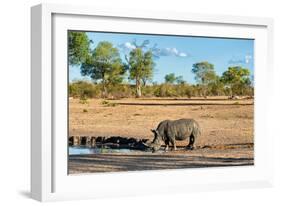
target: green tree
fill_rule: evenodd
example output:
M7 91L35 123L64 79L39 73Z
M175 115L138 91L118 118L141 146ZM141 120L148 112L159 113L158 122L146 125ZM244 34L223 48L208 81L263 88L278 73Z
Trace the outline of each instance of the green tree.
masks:
M231 95L238 94L236 95L244 94L244 91L250 88L251 86L250 73L249 69L241 67L242 66L237 66L233 67L229 67L227 71L225 71L222 75L221 80L226 86L230 88L231 94Z
M175 75L174 73L170 73L170 74L165 75L165 83L174 84L176 82L178 84L183 84L187 83L183 80L183 76L175 76Z
M92 52L92 53L81 66L81 74L84 76L89 76L95 81L100 81L102 85L103 91L103 97L107 97L107 86L117 84L122 82L125 71L124 65L122 63L118 49L114 47L110 42L102 41L97 46Z
M215 80L215 81L212 82L208 84L208 89L211 94L215 96L218 96L225 95L225 90L224 86L225 86L223 82L222 82L220 77L218 75Z
M195 79L199 84L202 88L203 94L205 98L207 95L208 84L209 84L215 81L217 76L215 72L214 65L208 62L204 61L205 62L201 62L193 64L192 72L195 74Z
M151 51L143 52L141 48L136 48L131 51L129 55L129 59L127 59L128 62L127 67L129 71L129 79L134 80L135 80L136 92L136 97L142 97L141 88L144 83L144 80L151 79L153 74L154 62L153 63L152 53Z
M87 34L84 32L80 32L70 31L68 34L68 50L69 64L72 65L79 65L86 61L90 51L90 48L91 40L89 40Z
M172 73L165 75L164 79L165 77L165 82L167 83L174 84L176 80L176 77L174 73Z
M179 84L186 84L186 82L183 78L183 76L177 76L176 79L176 83Z

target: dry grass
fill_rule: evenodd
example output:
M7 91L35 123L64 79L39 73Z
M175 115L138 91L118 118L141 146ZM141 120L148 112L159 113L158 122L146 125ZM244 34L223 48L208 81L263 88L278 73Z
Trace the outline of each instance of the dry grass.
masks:
M133 99L108 100L96 99L87 100L87 104L82 103L75 99L69 100L69 135L116 136L153 139L153 136L149 129L157 127L158 123L163 120L168 119L192 118L199 122L202 132L202 136L195 141L196 149L191 151L187 151L182 148L176 151L158 154L153 154L149 152L145 152L125 154L102 154L74 156L70 156L69 163L69 172L72 174L79 173L106 172L136 170L165 169L172 169L202 167L225 166L252 165L254 164L253 118L254 112L253 100L229 100L225 97L202 99L172 99L167 98ZM184 141L180 142L178 140L177 147L186 146L188 142Z
M253 112L254 108L252 100L228 100L221 97L214 99L169 99L165 98L143 99L128 99L112 100L92 99L88 100L88 104L81 104L79 100L73 99L69 100L70 105L69 110L69 123L70 135L114 136L119 136L139 138L147 138L151 139L153 136L149 129L157 127L158 123L166 119L192 118L199 122L202 130L202 136L196 142L196 146L213 145L235 144L248 143L253 143ZM178 142L179 145L184 144L185 146L186 142Z

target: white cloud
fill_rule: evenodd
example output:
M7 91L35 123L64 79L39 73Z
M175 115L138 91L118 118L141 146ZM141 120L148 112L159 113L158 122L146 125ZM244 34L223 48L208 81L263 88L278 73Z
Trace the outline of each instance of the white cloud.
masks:
M181 51L178 55L178 56L183 57L187 57L187 54L182 52Z
M123 51L128 52L131 50L135 49L136 47L136 46L129 42L124 42L126 43L120 44L117 46L123 50Z
M249 54L243 56L242 55L238 55L237 57L237 55L232 57L228 62L230 64L249 64L251 62L252 58L253 57Z
M246 64L249 64L252 58L252 56L251 55L247 55L246 54L245 59Z
M129 42L127 42L123 45L127 48L130 49L135 49L137 47Z
M155 57L168 56L184 57L188 57L190 55L186 53L178 50L178 49L174 47L172 48L158 48L157 45L154 45L154 47L150 48L153 54ZM124 42L126 43L119 44L118 47L126 53L131 51L132 50L136 48L136 45L130 42ZM144 49L149 49L149 47L145 46L147 47Z
M153 53L157 56L172 56L183 57L187 57L188 55L186 53L178 51L178 49L176 48L163 48L159 49L153 50Z

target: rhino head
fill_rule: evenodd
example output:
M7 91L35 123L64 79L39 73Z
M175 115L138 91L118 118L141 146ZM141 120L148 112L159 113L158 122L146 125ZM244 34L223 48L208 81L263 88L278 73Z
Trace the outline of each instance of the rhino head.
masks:
M154 135L154 138L152 142L150 143L148 143L145 145L151 149L153 153L157 151L161 148L161 138L162 140L161 136L157 130L153 129L151 129L151 131Z

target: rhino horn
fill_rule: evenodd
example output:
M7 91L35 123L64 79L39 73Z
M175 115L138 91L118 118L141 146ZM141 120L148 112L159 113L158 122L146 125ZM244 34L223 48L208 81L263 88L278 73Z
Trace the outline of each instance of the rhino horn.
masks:
M150 146L146 143L144 142L143 142L142 143L142 144L148 147Z
M144 143L142 144L150 148L154 148L159 146L160 145L154 142L146 142L148 143Z

